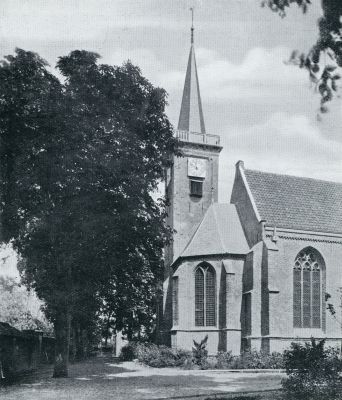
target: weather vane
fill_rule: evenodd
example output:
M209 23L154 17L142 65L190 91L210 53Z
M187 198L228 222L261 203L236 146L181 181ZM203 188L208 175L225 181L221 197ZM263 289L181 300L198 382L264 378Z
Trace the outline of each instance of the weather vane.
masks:
M191 7L190 9L192 18L191 33L191 43L195 42L194 41L194 27L193 23L194 17L194 7Z

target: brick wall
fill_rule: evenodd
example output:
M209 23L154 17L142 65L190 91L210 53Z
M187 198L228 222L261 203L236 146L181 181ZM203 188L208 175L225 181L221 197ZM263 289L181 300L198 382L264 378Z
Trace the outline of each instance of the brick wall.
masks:
M188 143L182 143L182 150L185 157L175 157L170 180L167 191L170 202L169 215L167 224L176 230L171 246L166 251L166 264L169 266L182 251L188 242L195 229L202 219L206 211L212 203L212 201L217 202L218 198L218 170L219 154L220 148L213 146ZM206 160L206 176L203 182L203 197L198 197L190 196L190 183L188 175L188 157L198 157Z
M237 257L224 257L203 257L200 259L187 260L180 264L174 274L179 278L178 294L179 312L178 325L172 327L172 346L190 350L193 344L193 340L201 340L208 334L208 350L210 354L216 354L218 350L226 351L229 350L236 354L240 354L241 336L241 302L242 282L244 259ZM204 327L195 326L195 271L198 265L204 261L207 262L215 269L216 275L216 326Z
M334 345L339 344L342 337L341 326L326 309L324 298L325 291L331 294L330 303L334 304L338 314L338 319L341 320L341 314L339 289L342 285L342 239L336 237L316 234L282 231L278 228L278 234L277 241L268 247L267 243L272 236L271 229L266 233L269 238L263 243L263 251L256 252L254 247L253 255L258 261L253 263L252 317L252 330L248 337L252 347L268 351L281 351L288 347L292 341L306 341L313 337L327 339L327 344ZM307 247L312 247L322 255L325 265L325 270L322 275L325 283L322 289L322 328L293 328L293 267L297 254ZM249 286L249 281L246 276L246 285Z

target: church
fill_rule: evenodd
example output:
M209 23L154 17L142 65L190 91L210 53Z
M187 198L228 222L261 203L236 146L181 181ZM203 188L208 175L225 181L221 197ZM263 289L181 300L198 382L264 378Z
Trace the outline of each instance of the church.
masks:
M175 231L172 243L165 250L165 272L163 292L163 307L160 331L162 342L173 347L191 350L194 340L199 341L208 335L207 349L211 355L219 351L231 351L234 355L249 349L267 352L283 351L294 341L308 341L311 337L326 338L327 345L340 347L342 338L341 314L342 260L342 184L314 179L258 171L236 159L235 179L230 198L224 203L218 203L218 173L221 148L219 136L206 133L197 72L192 27L190 49L178 126L176 133L184 157L174 157L173 166L166 173L166 196L169 202L167 223ZM337 312L334 316L327 310L327 303L333 304ZM327 293L331 296L327 302Z

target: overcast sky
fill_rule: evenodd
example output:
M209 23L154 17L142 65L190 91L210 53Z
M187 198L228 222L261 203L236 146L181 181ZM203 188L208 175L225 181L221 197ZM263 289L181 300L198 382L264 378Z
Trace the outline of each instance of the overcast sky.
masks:
M165 88L169 94L169 105L167 112L172 122L177 125L190 41L191 6L195 6L195 45L200 86L207 132L220 135L223 148L220 160L220 201L229 201L235 162L240 159L244 160L246 168L342 181L342 112L341 100L337 99L330 107L330 112L319 123L316 117L319 104L319 96L310 85L305 72L284 63L293 49L307 51L317 38L316 21L320 14L319 0L313 1L314 5L304 17L295 7L284 20L259 5L261 0L34 0L0 0L0 56L13 53L15 46L37 52L53 66L59 56L68 54L72 49L83 49L98 52L105 63L119 64L128 59L140 66L144 75L154 84Z

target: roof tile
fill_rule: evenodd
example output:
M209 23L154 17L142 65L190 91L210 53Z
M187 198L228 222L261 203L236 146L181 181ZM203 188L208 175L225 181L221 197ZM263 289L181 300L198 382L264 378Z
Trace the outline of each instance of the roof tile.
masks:
M200 224L187 246L181 255L183 257L207 255L222 254L245 254L250 251L238 217L235 205L222 203L214 203L209 207Z
M259 213L262 219L266 219L266 225L284 228L329 233L342 233L342 184L338 183L314 179L249 170L245 170L244 172Z

